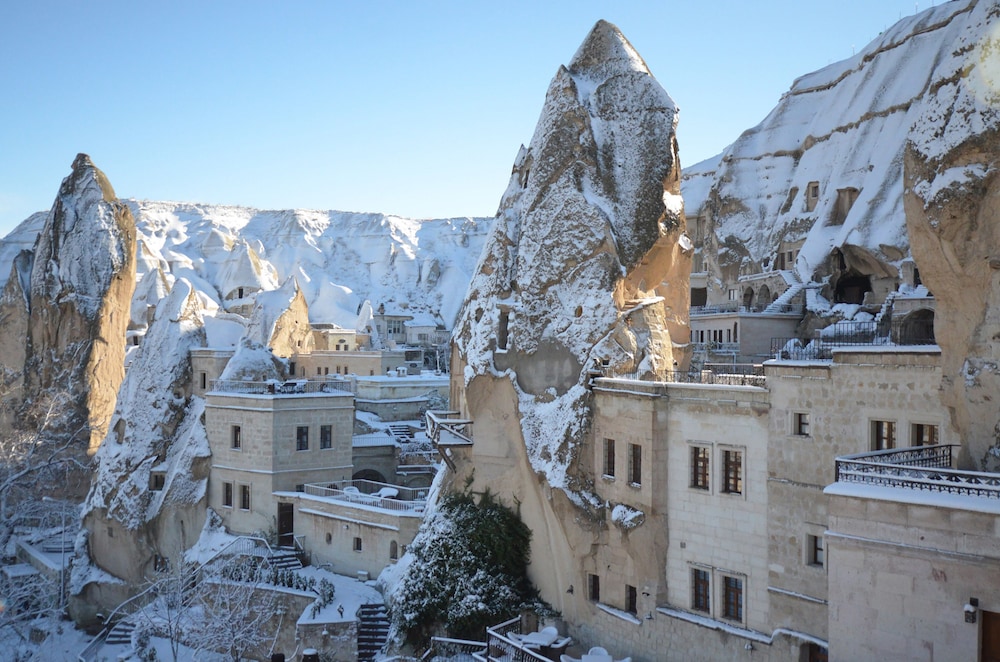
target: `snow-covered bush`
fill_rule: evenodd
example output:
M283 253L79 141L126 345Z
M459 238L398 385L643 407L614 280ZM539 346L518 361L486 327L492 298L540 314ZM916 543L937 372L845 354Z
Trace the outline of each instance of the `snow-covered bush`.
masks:
M552 611L538 598L537 591L527 577L531 532L514 510L499 502L488 491L476 502L471 493L451 494L444 498L439 508L424 521L409 549L413 559L391 605L395 630L413 644L420 644L432 635L440 633L459 638L483 639L485 627L506 620L526 609L548 614Z

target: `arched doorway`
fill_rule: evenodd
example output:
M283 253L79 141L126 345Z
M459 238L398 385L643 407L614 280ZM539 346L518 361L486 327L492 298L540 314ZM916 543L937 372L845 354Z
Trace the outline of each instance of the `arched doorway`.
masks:
M376 470L370 469L365 469L355 473L353 476L353 480L367 480L376 482L387 483L386 479L381 473Z
M757 294L757 306L758 310L762 310L768 306L772 301L772 296L769 288L766 284L761 286Z
M862 304L866 293L873 290L868 276L855 273L846 275L838 280L836 286L834 294L834 303Z
M927 309L919 309L905 316L900 324L897 342L903 345L926 344L936 344L934 329L934 311Z
M742 304L744 308L749 310L752 306L754 298L754 290L748 286L744 292Z

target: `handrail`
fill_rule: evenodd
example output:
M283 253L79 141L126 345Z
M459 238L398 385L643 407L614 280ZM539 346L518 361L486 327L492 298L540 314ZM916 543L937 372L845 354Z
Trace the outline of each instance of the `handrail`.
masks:
M299 379L282 382L276 380L268 381L216 380L211 381L210 391L218 393L230 393L244 395L295 395L325 393L353 393L357 390L350 380L337 380L329 379L322 381Z
M935 445L858 454L838 457L835 465L837 482L865 484L1000 499L1000 474L951 469L952 445Z

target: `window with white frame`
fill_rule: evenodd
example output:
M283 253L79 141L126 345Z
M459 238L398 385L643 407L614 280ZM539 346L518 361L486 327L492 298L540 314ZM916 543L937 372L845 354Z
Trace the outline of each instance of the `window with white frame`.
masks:
M642 482L642 447L637 444L629 444L629 474L628 479L630 484L636 486L640 486Z
M723 575L723 593L722 597L723 609L722 616L727 619L740 622L743 622L744 610L744 583L742 578L729 575Z
M240 509L249 511L251 508L251 489L249 485L243 484L240 487Z
M704 568L692 568L691 574L692 590L691 608L695 611L700 611L706 613L711 613L711 571Z
M810 436L810 415L806 412L796 412L793 416L793 434L799 436Z
M615 462L616 444L614 439L606 438L603 441L603 476L612 478L615 477Z

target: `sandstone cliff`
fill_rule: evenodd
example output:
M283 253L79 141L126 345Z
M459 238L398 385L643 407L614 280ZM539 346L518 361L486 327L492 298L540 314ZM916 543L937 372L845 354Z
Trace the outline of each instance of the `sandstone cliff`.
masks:
M905 159L906 217L913 254L923 279L936 298L935 332L942 351L942 399L963 447L962 464L989 471L1000 471L1000 418L995 397L1000 390L1000 172L1000 77L996 76L1000 44L1000 7L994 2L980 2L970 9L949 53L937 63L932 74L936 84L910 134Z
M5 338L0 359L7 373L23 374L23 391L18 394L26 404L36 402L57 391L67 396L68 404L52 432L77 435L91 454L105 434L124 372L125 336L135 279L135 226L129 207L118 201L106 176L82 153L74 160L72 173L62 182L59 193L39 232L30 256L22 252L14 261L1 304L0 334Z

